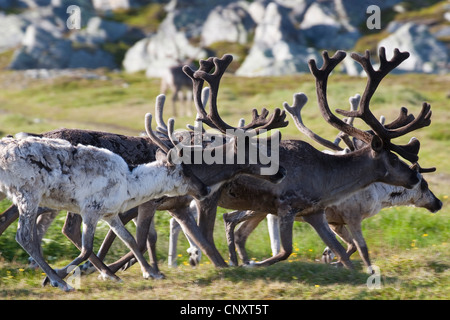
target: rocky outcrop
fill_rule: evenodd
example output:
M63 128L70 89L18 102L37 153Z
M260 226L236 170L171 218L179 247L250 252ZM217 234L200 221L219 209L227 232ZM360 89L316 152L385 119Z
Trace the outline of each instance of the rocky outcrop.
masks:
M356 27L352 25L341 5L341 1L326 1L324 2L315 2L311 4L305 13L302 21L300 27L311 44L318 48L337 49L343 50L352 48L361 35Z
M207 56L206 50L192 44L193 40L200 38L204 21L209 14L217 5L230 3L231 1L225 0L214 2L203 0L172 0L166 7L167 15L160 25L156 34L151 35L137 42L127 52L123 61L123 66L126 72L133 72L145 70L148 77L159 77L168 67L193 60L197 60Z
M147 76L152 77L160 77L168 67L182 63L186 63L191 59L197 60L203 58L207 55L205 50L192 46L186 36L181 32L177 32L168 37L163 33L158 33L152 36L143 39L134 44L134 46L128 50L123 61L123 67L128 72L146 71Z
M236 72L237 75L246 76L263 76L293 74L300 72L308 71L307 60L317 57L315 50L307 47L301 32L295 28L288 16L288 11L283 7L274 3L269 3L262 18L255 31L255 35L253 45L248 55L242 65Z
M221 5L216 7L210 12L203 25L201 35L202 45L208 46L216 42L224 41L245 44L250 41L250 37L256 25L248 11L249 6L247 2L240 1L240 2L231 3L225 6Z
M448 53L446 46L435 38L428 30L426 26L413 23L408 23L397 27L391 35L379 42L378 47L384 46L389 54L396 48L402 51L408 51L411 56L396 68L396 72L409 72L432 73L448 72L449 68Z
M8 15L0 11L0 53L11 49L19 46L25 34L25 30L28 23L16 15Z
M44 68L51 69L74 68L96 68L101 67L116 68L113 57L109 54L99 49L94 50L80 49L73 48L70 40L62 38L60 34L30 24L27 28L20 47L15 53L12 61L10 65L11 69L21 70L26 69L37 69Z
M76 42L91 45L99 44L107 42L114 42L124 37L128 30L127 25L117 22L104 20L99 17L92 17L88 21L85 29L78 30L71 33L70 38L71 39Z
M167 67L204 58L211 55L221 54L227 43L239 43L228 52L238 48L235 68L238 75L247 76L280 75L308 72L307 60L318 57L321 50L351 50L360 37L368 16L367 9L369 5L376 5L381 9L398 10L400 0L257 0L253 1L239 0L15 0L0 0L0 8L12 9L23 8L16 14L8 14L0 11L0 53L10 50L16 50L10 68L65 68L76 66L91 68L102 67L116 68L121 66L116 64L111 54L103 50L116 51L115 44L131 46L121 63L126 72L145 70L149 77L159 77ZM449 27L443 24L438 28L430 28L424 24L406 24L400 20L383 27L383 34L390 34L378 44L385 46L391 53L394 47L411 52L411 58L400 65L399 70L417 72L443 72L448 69L448 43ZM132 8L157 2L164 7L167 13L156 32L145 35L142 31L111 20L111 10ZM66 23L69 15L66 8L70 5L78 5L81 9L81 30L68 30ZM362 70L350 59L345 60L340 71L357 76Z
M129 41L130 33L135 37L140 35L126 25L121 23L105 20L97 16L91 2L87 0L52 0L50 5L38 7L16 15L12 14L8 15L1 13L0 26L0 52L17 48L10 63L9 68L14 69L35 69L46 68L50 69L73 68L97 68L101 67L112 68L118 68L113 55L102 49L103 44L121 41ZM81 29L68 29L66 22L70 15L67 11L67 7L73 4L79 6L81 15ZM144 36L141 31L140 37Z

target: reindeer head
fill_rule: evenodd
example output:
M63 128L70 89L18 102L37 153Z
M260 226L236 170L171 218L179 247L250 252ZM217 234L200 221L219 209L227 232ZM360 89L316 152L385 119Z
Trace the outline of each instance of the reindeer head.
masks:
M364 57L354 53L350 56L361 65L367 74L368 79L366 87L359 104L359 110L348 111L337 109L336 112L344 116L361 118L373 130L364 131L352 126L351 124L341 120L332 113L329 108L326 94L328 77L337 64L345 58L346 53L342 51L337 51L334 56L330 58L325 50L322 55L324 62L322 67L318 69L313 59L309 61L309 67L316 80L316 89L319 107L322 115L327 122L347 135L352 136L366 143L365 147L355 152L366 154L377 163L376 170L379 177L378 181L411 188L419 182L417 172L409 167L406 163L400 160L398 155L413 163L417 163L420 144L417 139L413 139L406 145L397 145L391 142L392 139L399 137L430 124L431 111L429 103L423 103L422 109L417 119L412 115L407 115L408 111L405 107L401 109L399 117L390 124L385 126L377 120L370 110L370 100L382 79L403 61L409 57L409 53L395 50L393 58L389 61L386 59L385 48L380 48L379 52L380 66L378 70L374 70L370 61L370 55L367 50Z
M204 181L209 181L213 184L212 177L216 182L228 180L239 174L249 174L276 183L280 182L285 176L284 168L279 167L277 155L279 142L281 138L279 132L267 138L260 138L269 130L282 127L287 125L285 112L277 108L269 117L269 110L263 109L260 115L254 108L252 121L247 125L242 124L237 127L227 124L219 115L217 104L217 99L220 81L232 59L232 55L225 55L221 58L210 58L206 60L200 60L199 70L195 71L188 66L184 66L183 71L192 79L194 100L197 111L196 125L193 131L177 132L173 135L173 120L169 120L167 127L160 118L160 131L167 133L176 151L173 155L177 157L191 160L182 162L188 166ZM206 80L210 87L208 92L209 100L209 113L205 110L207 98L203 89L203 85ZM216 133L207 132L203 131L202 123L216 130ZM206 170L206 165L212 165Z
M217 97L220 79L233 58L229 55L225 55L222 59L212 58L201 60L199 70L195 71L188 66L183 67L184 72L192 79L195 105L198 113L195 126L193 131L174 131L174 120L170 118L166 126L162 118L164 99L163 95L158 96L156 105L156 119L158 124L157 131L165 137L162 141L152 129L148 130L152 140L159 139L158 143L167 155L167 162L181 165L188 174L197 177L206 184L211 186L231 179L240 174L246 174L256 176L274 183L280 182L285 176L285 169L279 166L277 155L279 142L281 138L279 132L263 140L260 136L268 130L285 126L289 123L285 119L286 113L277 108L271 116L265 108L260 114L253 109L253 119L248 125L232 126L223 121L218 112L217 105ZM209 104L210 108L209 113L206 112L204 102L206 98L202 89L205 80L210 84ZM217 133L208 133L204 132L202 125L204 123L219 132Z
M409 190L405 189L402 193L409 199L409 203L414 206L424 208L433 213L439 211L442 207L442 203L434 194L429 188L429 185L421 173L434 172L436 168L421 168L417 162L412 168L417 170L419 174L420 183L419 183Z
M187 167L182 164L176 165L172 162L171 157L172 150L165 141L160 138L152 129L151 124L152 120L152 116L149 112L145 116L145 126L146 132L150 139L161 149L157 151L156 158L157 160L166 163L172 173L181 175L184 180L184 186L188 188L186 193L197 199L201 200L208 196L211 191L209 187L205 184Z

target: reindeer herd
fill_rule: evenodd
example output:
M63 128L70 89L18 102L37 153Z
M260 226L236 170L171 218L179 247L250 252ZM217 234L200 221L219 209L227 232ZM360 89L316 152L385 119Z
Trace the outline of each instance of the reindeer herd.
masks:
M267 215L269 220L273 256L253 265L266 266L287 259L292 252L293 224L295 220L307 222L313 227L327 247L323 253L324 262L330 262L335 255L339 264L352 270L351 254L358 250L366 266L371 267L367 247L361 231L361 221L379 212L382 207L398 205L415 205L436 213L443 205L429 189L422 173L434 171L434 168L421 168L418 163L419 141L413 137L407 145L394 144L394 140L431 124L431 112L429 103L423 103L421 112L415 117L402 107L396 119L386 124L375 117L370 109L370 101L382 79L408 57L409 53L395 50L391 60L386 59L385 49L379 51L379 69L374 70L368 52L363 56L354 53L350 56L361 65L367 74L367 83L363 94L351 98L352 111L336 109L337 113L346 117L343 121L331 112L327 98L327 78L347 54L339 50L331 57L323 51L323 64L319 69L314 60L309 61L310 70L315 79L318 108L325 121L341 132L333 143L314 133L304 125L300 112L308 100L303 93L295 94L293 105L284 103L284 110L276 109L271 115L265 108L259 113L254 108L251 122L232 126L221 119L217 100L220 81L232 59L230 55L200 61L198 71L184 65L182 71L191 79L193 98L197 113L196 124L183 132L175 131L173 118L165 124L162 117L165 95L157 96L155 109L156 131L152 126L152 114L146 114L144 123L146 136L128 136L87 130L61 129L40 134L22 133L0 139L0 196L9 198L14 203L0 217L0 235L14 220L19 219L16 240L46 274L45 282L67 291L74 290L64 280L72 268L88 260L82 268L96 268L103 278L119 279L115 272L138 261L144 278L163 278L156 260L156 231L152 222L156 210L167 210L172 215L169 264L176 265L176 240L181 227L191 243L190 263L196 265L203 252L217 268L229 266L214 245L213 233L218 205L233 212L223 214L231 264L238 265L237 252L245 265L250 262L244 247L247 237ZM44 260L40 241L59 210L67 210L67 217L62 231L80 251L80 255L62 269L54 269ZM303 140L282 140L277 129L287 126L286 111L291 115L296 126L301 132L332 151L321 152ZM114 263L106 265L103 261L116 235L131 249L129 253ZM97 255L93 251L93 242L97 223L101 218L111 227ZM370 128L367 132L353 126L353 118L361 118ZM133 218L136 224L135 237L123 226ZM346 250L337 239L336 234L347 244ZM145 250L149 250L150 262L144 258ZM262 137L268 129L276 133ZM338 145L342 140L346 145L345 149ZM203 125L215 130L204 130Z

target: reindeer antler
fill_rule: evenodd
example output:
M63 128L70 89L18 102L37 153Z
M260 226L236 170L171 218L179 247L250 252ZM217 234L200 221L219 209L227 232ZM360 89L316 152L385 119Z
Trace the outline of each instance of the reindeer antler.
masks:
M162 140L156 135L152 128L152 114L150 113L146 113L145 118L145 129L147 134L152 141L157 145L167 154L168 154L171 148Z
M370 52L367 50L364 57L354 53L350 56L361 65L367 74L368 78L365 90L360 103L360 111L348 111L337 109L336 112L342 115L349 116L358 117L362 119L371 126L374 131L383 139L388 140L399 137L417 129L427 126L431 123L430 117L431 117L430 105L427 103L423 103L421 112L417 118L410 121L406 124L400 127L393 129L389 129L382 125L375 117L370 110L370 100L382 79L392 70L409 57L409 52L401 52L395 48L393 57L389 62L386 58L385 47L380 47L379 51L380 65L379 70L375 71L372 66L370 59ZM402 108L400 117L404 118L407 113L407 108Z
M293 103L292 107L286 102L282 103L284 108L292 117L296 126L299 130L301 132L320 144L332 150L339 151L343 150L339 145L340 141L343 140L351 150L355 150L353 144L348 135L342 131L338 134L333 142L322 137L315 133L304 125L301 114L301 111L307 102L307 96L303 93L298 93L293 95ZM350 105L352 111L357 109L360 97L358 94L353 97L349 98ZM346 124L352 125L354 118L350 117L343 120Z
M171 117L168 121L168 126L164 122L162 116L165 100L165 94L161 94L157 96L155 104L156 120L158 126L157 128L157 132L154 132L152 128L152 119L153 117L151 113L147 113L145 116L145 129L147 134L152 141L158 146L168 155L172 147L158 137L158 134L168 138L177 151L180 152L179 142L174 140L174 124L175 120Z
M224 133L229 129L236 130L237 128L228 124L220 117L217 106L217 99L220 81L226 69L233 60L232 55L225 55L220 59L216 57L205 60L200 60L200 69L194 72L189 66L184 66L183 71L193 80L194 101L198 114L197 121L201 121L213 128L215 128ZM270 118L268 109L263 108L260 115L255 108L252 112L252 120L249 124L238 128L244 130L255 129L256 134L262 129L268 130L287 126L288 122L285 120L286 116L285 112L277 108ZM210 89L210 100L209 113L207 113L201 100L201 91L204 81L208 82ZM213 68L214 72L210 73Z
M377 136L381 138L386 147L412 162L417 162L418 156L419 144L415 141L411 141L406 145L396 145L390 142L390 140L404 135L410 132L430 124L431 111L428 103L423 104L421 112L417 118L407 114L407 108L401 108L399 117L393 123L383 126L372 113L369 106L370 100L382 79L391 71L402 62L409 57L409 53L400 51L395 48L393 57L389 62L386 58L385 50L382 46L379 51L380 61L380 68L375 71L370 61L370 54L367 50L364 57L354 53L350 56L360 63L366 72L368 77L366 87L360 102L360 109L356 111L348 111L337 109L336 112L347 117L359 117L370 126ZM313 59L309 62L310 70L316 78L316 87L320 109L322 114L327 121L338 129L367 143L372 140L372 134L355 128L339 120L336 116L332 114L328 106L326 95L327 77L337 64L345 58L345 52L339 51L330 59L326 51L323 54L324 62L322 68L318 70Z
M346 52L339 50L330 58L327 51L322 51L323 62L322 68L318 69L314 59L311 59L308 63L311 72L316 79L316 91L318 102L320 112L326 121L339 130L349 135L359 139L367 143L371 142L372 138L372 134L356 128L336 117L331 111L328 104L326 92L327 92L327 84L328 76L339 63L346 57Z
M197 110L197 119L202 121L209 126L214 127L216 126L210 121L209 121L207 113L205 109L205 105L202 100L202 91L204 80L200 78L197 78L194 76L195 72L188 64L183 67L183 72L189 77L190 77L193 83L193 91L194 103ZM203 71L209 73L214 67L213 58L211 57L206 60L200 60L200 66L198 71Z
M166 96L163 94L161 94L157 96L155 103L155 118L157 125L157 126L156 130L164 134L168 134L167 133L168 128L163 119L163 113Z
M340 151L344 150L336 144L332 142L321 137L315 133L305 126L302 120L301 111L307 102L307 96L303 93L296 93L293 97L293 103L292 107L286 102L282 103L284 108L292 117L296 126L299 130L301 132L315 141L328 148L332 150Z

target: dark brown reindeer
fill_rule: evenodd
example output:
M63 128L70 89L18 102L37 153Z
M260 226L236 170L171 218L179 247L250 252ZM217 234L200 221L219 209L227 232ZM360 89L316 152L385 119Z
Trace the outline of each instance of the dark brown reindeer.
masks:
M345 250L337 241L326 221L323 209L328 206L376 181L412 188L419 181L417 173L395 155L392 150L411 162L418 162L418 143L416 139L404 146L392 144L391 140L430 124L430 105L425 103L420 114L416 119L412 116L404 120L402 112L399 119L404 125L394 129L384 128L373 115L369 108L370 99L381 81L386 75L408 57L408 53L401 53L395 49L393 60L387 61L383 47L380 51L381 68L375 72L371 66L368 53L363 57L353 54L353 58L362 64L368 75L368 82L358 112L350 113L340 110L341 115L361 117L371 128L373 132L366 132L356 128L338 119L329 109L326 94L328 76L339 62L345 58L345 52L339 50L331 59L325 51L323 54L324 64L319 70L313 59L309 63L311 71L316 79L316 86L319 108L325 120L340 131L364 141L367 145L363 148L352 153L338 156L324 154L305 142L297 140L282 140L279 151L279 161L289 174L281 183L275 186L257 182L250 177L242 176L223 186L216 195L211 196L204 201L198 201L199 213L199 225L208 240L212 242L212 233L217 204L226 209L243 210L253 210L253 214L260 215L262 219L268 212L280 216L281 249L280 253L256 265L268 265L287 258L292 251L292 227L294 218L298 215L313 226L322 239L346 267L351 267L351 263L346 255ZM224 218L231 224L244 220L249 216ZM212 80L205 77L214 93ZM195 72L194 81L202 75ZM202 110L197 110L203 120Z
M327 207L325 211L327 221L333 231L346 243L348 257L358 250L369 273L372 271L368 248L362 233L361 224L362 220L376 215L382 208L391 206L408 205L425 208L431 212L436 212L441 209L442 203L429 188L428 184L422 175L420 175L420 182L411 189L407 189L400 186L395 186L379 182L373 183L334 205ZM300 131L320 144L337 152L341 152L339 145L340 138L350 141L347 136L340 133L334 142L322 138L304 125L301 116L301 111L307 100L305 94L294 94L294 105L291 107L285 103L285 108L291 115L296 125ZM256 215L255 219L249 219L243 222L235 232L234 237L237 251L242 261L246 264L251 262L245 249L245 244L248 237L261 220ZM279 238L278 217L268 214L268 225L273 255L277 254L279 250ZM324 262L330 263L333 259L333 253L327 247L322 256ZM360 96L356 96L349 99L353 110L357 110ZM436 168L422 168L416 164L416 168L419 173L433 172ZM400 126L399 121L385 125L391 129ZM355 145L351 141L348 145L354 150L361 143ZM233 227L228 227L227 232L233 232ZM246 215L246 213L235 213L231 215ZM353 118L349 117L347 123L351 122ZM301 216L295 219L301 221ZM232 239L232 235L227 236Z

